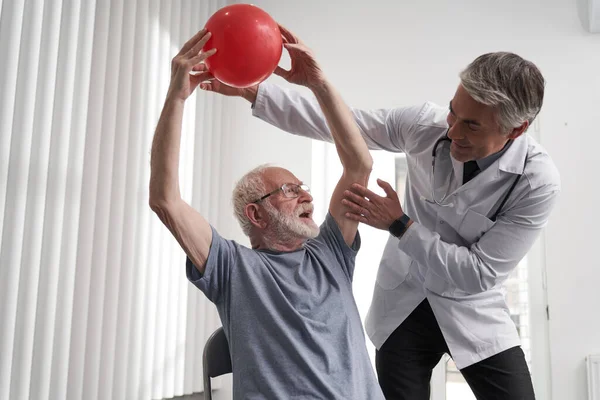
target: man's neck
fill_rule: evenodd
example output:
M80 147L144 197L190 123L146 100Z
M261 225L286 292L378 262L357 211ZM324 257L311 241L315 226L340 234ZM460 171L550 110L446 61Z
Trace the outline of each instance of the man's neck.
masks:
M252 248L256 250L267 250L281 252L289 252L297 250L303 247L303 246L306 241L304 238L300 239L300 238L289 240L281 240L277 238L262 237L261 239L255 242L251 241L252 243Z

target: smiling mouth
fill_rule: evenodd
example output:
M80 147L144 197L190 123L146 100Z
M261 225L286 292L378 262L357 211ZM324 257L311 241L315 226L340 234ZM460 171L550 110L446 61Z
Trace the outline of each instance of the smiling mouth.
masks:
M462 149L466 149L470 147L471 146L466 146L458 144L458 143L453 141L452 143L457 147Z

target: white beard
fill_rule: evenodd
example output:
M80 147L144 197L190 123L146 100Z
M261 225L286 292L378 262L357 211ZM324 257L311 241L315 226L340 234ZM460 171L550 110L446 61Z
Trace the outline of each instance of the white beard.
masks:
M312 205L306 204L301 204L295 209L293 213L289 214L284 213L269 204L265 208L271 219L271 230L273 237L278 239L278 241L286 242L297 238L310 239L317 237L321 229L310 219L303 220L298 215L313 209Z

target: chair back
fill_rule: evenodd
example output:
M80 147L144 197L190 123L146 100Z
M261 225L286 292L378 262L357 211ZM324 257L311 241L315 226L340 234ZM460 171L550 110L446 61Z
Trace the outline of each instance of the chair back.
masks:
M211 385L211 379L232 372L232 368L231 359L228 342L222 327L220 327L211 335L205 345L203 355L204 393L205 400L212 400Z

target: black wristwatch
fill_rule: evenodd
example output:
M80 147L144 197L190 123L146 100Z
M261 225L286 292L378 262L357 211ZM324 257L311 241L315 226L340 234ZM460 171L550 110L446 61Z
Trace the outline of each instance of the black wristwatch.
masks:
M407 226L410 221L410 218L405 214L403 214L403 215L392 223L388 229L391 235L396 237L399 238L404 234L407 229L408 226Z

